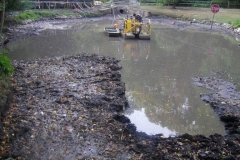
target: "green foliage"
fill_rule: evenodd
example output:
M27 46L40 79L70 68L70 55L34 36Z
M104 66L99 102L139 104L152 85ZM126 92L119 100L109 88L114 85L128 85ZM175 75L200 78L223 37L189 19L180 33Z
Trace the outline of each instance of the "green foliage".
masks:
M0 3L0 11L2 11L3 7L2 3Z
M0 77L8 76L9 74L13 72L14 69L10 62L10 59L6 56L1 53L0 54ZM6 52L5 50L4 52Z
M19 18L22 20L31 19L31 20L35 20L39 18L40 18L40 16L34 12L32 11L28 12L24 12L19 14Z
M233 0L235 1L229 0L230 1L226 0L213 0L212 3L213 4L217 4L222 8L240 8L240 1L238 0Z
M162 3L157 3L156 6L164 6L164 4Z
M17 23L21 23L25 20L37 20L41 18L53 18L57 16L67 16L78 15L80 14L85 17L95 17L102 16L103 14L99 12L93 11L94 12L77 13L72 12L74 11L65 10L61 11L61 12L49 10L29 10L31 11L26 11L19 14L18 16L14 17L14 19Z
M171 4L175 4L181 1L182 0L159 0L159 2L165 4L166 5ZM183 0L185 1L187 0Z
M236 20L232 22L232 24L233 28L237 28L240 27L240 20Z
M32 3L34 2L30 2L27 0L24 1L20 0L5 0L6 2L5 1L6 5L6 11L18 11L32 8L34 4Z
M141 3L141 6L164 6L164 4L160 3Z
M196 4L195 2L193 6L196 7L209 8L211 6L211 2L209 1L201 1L203 2L198 1Z
M227 6L228 0L212 0L212 4L217 4L221 5L222 4L226 4Z
M36 20L42 17L47 17L49 18L55 16L53 15L55 14L50 11L30 11L26 12L23 12L19 14L19 15L14 18L15 21L19 23L20 23L24 20L29 20L27 19L32 20Z

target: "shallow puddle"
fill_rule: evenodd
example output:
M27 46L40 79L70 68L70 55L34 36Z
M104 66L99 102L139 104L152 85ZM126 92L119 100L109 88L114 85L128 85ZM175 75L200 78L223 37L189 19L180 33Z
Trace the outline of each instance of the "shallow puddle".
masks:
M103 31L104 26L110 26L112 22L104 20L105 21L72 22L67 24L71 25L71 29L65 30L55 30L49 29L43 32L38 36L31 37L12 42L7 45L10 58L15 59L27 59L36 58L44 56L51 56L70 55L78 53L95 53L115 57L121 60L120 64L123 66L122 73L122 79L126 84L126 94L129 101L130 107L125 113L136 126L138 131L142 131L148 134L154 134L161 133L167 137L185 133L210 135L216 133L224 135L224 124L220 122L219 118L213 111L209 105L200 100L200 94L208 91L195 86L191 78L197 76L215 76L233 81L238 85L240 81L240 64L238 61L240 58L238 43L236 40L230 37L205 32L189 31L181 31L158 25L154 25L151 40L145 40L129 39L125 40L121 37L109 37ZM66 24L57 23L52 26L60 25L65 26Z

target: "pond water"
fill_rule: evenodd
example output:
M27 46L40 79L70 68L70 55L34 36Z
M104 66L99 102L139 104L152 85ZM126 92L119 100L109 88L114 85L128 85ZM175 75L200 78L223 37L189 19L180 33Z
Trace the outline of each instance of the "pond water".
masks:
M38 36L29 37L12 42L7 45L11 59L27 59L36 58L44 56L53 56L70 55L80 53L95 53L115 57L121 60L120 65L124 66L121 72L122 76L122 80L126 85L126 95L130 104L130 108L126 110L125 114L136 126L138 131L146 132L148 134L153 134L162 133L165 137L188 133L193 135L198 134L203 134L207 136L216 133L225 135L224 125L209 105L200 100L200 94L205 93L209 91L194 85L191 78L197 76L214 76L235 82L238 85L240 81L240 64L238 61L240 58L238 43L235 39L225 36L206 32L190 31L179 31L164 26L154 25L151 40L124 39L121 37L109 37L103 31L104 26L111 24L111 21L103 20L101 21L73 22L67 24L71 26L68 30L60 29L48 29L44 31ZM55 26L67 25L63 22L50 25Z

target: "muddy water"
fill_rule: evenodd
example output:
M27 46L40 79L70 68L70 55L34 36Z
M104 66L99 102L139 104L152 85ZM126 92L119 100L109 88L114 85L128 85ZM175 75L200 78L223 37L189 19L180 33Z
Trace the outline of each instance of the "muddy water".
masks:
M224 126L209 105L201 101L199 95L208 91L193 85L191 77L198 76L215 76L233 81L238 85L240 81L240 64L238 61L240 58L238 43L232 38L211 33L192 31L178 31L167 27L156 25L153 30L153 34L150 41L146 40L135 40L130 39L126 40L120 37L108 37L103 31L103 27L111 24L111 21L88 21L71 23L71 29L65 30L58 30L48 29L37 36L22 39L8 44L9 56L13 59L25 59L36 58L44 56L52 56L69 55L79 53L94 53L116 57L121 60L122 69L122 79L126 84L126 94L129 100L130 108L125 113L137 127L137 130L152 134L162 133L166 136L177 135L185 133L210 135L216 133L224 135ZM53 24L56 26L67 24Z

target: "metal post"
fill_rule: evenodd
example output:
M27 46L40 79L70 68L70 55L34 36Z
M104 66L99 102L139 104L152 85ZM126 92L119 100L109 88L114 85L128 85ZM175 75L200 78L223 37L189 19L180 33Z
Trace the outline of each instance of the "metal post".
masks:
M214 19L215 14L214 12L212 20L211 29L212 30L213 21Z

